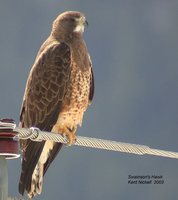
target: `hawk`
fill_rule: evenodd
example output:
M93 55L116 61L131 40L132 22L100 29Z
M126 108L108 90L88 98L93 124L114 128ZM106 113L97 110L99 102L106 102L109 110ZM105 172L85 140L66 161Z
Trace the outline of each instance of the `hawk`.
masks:
M65 135L68 139L68 145L72 144L76 139L75 135L78 126L81 126L84 113L92 101L94 93L94 81L91 61L83 36L84 29L87 22L83 13L74 11L68 11L59 15L53 22L51 34L42 45L38 53L29 75L26 86L20 114L20 126L25 128L36 127L40 129L40 130L49 131ZM32 198L38 194L41 194L42 188L43 176L61 148L63 144L50 141L39 142L28 139L26 140L21 140L22 158L22 167L19 185L19 193L23 195L27 192L28 197Z

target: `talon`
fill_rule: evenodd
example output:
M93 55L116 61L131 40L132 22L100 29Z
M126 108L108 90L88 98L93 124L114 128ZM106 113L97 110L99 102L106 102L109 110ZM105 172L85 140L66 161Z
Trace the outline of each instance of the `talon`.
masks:
M71 132L73 133L69 133L69 135L67 135L67 140L68 138L67 145L70 146L74 143L75 143L76 139L75 133Z
M66 134L66 133L61 134L67 138L67 143L66 144L67 146L71 146L72 144L76 142L76 138L75 133L71 132L73 133L70 132Z
M72 127L68 127L64 126L66 127L58 127L58 134L59 132L62 136L67 138L67 142L66 144L67 146L71 146L72 144L76 142L76 135L75 135L77 127L74 127L70 128Z
M66 145L69 146L70 146L74 143L76 142L76 134L75 136L76 129L74 128L70 129L72 128L68 128L68 132L67 130L64 134L63 132L63 136L67 137L67 141Z

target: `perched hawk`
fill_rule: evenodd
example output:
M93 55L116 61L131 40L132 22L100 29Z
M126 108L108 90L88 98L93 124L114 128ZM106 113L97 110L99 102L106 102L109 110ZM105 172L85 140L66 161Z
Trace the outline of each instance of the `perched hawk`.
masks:
M79 12L69 11L61 14L54 20L51 33L47 40L43 44L40 49L30 72L27 82L22 105L20 119L20 127L37 127L41 130L50 131L61 134L66 135L70 145L75 139L75 135L77 128L77 126L82 124L83 115L92 100L94 92L94 82L91 62L86 45L83 39L84 28L87 23L85 16ZM51 163L54 159L61 148L62 144L49 141L36 142L28 139L21 141L22 157L22 168L19 185L19 192L23 195L25 191L26 191L30 199L36 195L41 193L43 177Z

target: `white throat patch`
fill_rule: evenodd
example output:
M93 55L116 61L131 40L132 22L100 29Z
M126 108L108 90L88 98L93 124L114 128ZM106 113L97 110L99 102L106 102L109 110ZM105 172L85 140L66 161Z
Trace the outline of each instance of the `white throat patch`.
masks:
M74 30L74 32L79 32L83 33L84 31L84 27L85 29L84 24L80 23L79 23Z

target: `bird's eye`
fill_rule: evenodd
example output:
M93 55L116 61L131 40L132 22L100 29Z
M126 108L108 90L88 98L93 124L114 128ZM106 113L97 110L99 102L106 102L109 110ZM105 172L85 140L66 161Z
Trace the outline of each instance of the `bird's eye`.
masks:
M71 23L72 22L75 22L75 18L70 18Z

